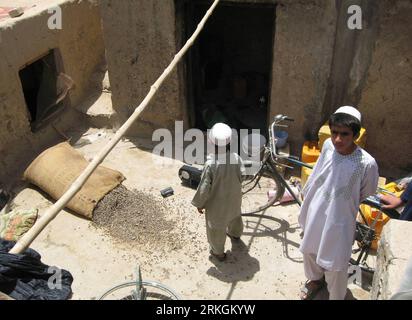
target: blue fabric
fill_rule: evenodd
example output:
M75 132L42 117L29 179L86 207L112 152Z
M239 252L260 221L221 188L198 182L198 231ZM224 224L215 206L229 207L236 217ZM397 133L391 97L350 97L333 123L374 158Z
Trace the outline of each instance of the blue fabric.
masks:
M412 221L412 182L411 182L403 193L401 197L402 201L405 203L405 207L400 217L400 220L403 220Z

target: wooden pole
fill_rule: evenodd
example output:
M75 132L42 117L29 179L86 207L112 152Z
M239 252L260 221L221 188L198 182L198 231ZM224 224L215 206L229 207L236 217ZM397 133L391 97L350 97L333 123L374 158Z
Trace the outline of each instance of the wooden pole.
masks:
M39 234L57 215L76 194L81 188L93 172L120 140L139 116L145 109L153 97L164 81L187 51L191 47L203 28L206 22L213 12L220 0L215 0L214 2L198 25L195 31L182 48L175 56L172 61L153 85L152 85L148 94L134 112L116 133L114 137L109 142L94 158L77 179L73 183L69 189L65 193L54 205L49 208L46 212L36 223L15 245L8 253L19 254L29 247L30 245Z

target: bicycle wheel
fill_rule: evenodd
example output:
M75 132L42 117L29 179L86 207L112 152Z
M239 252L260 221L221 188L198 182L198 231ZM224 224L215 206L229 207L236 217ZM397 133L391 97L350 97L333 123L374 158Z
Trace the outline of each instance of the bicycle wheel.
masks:
M109 290L102 295L98 300L180 300L180 296L171 289L164 285L158 282L152 281L142 281L140 287L136 281L133 282L127 282L114 287Z
M264 210L271 206L283 196L285 188L282 182L282 179L277 172L274 172L275 168L266 161L254 176L247 176L242 185L242 203L241 210L242 214L253 214ZM269 196L269 191L272 194Z

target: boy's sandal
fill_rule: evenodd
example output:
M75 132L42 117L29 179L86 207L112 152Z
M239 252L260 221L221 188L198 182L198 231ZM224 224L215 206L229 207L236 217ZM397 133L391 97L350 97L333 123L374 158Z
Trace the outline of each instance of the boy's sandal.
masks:
M326 282L322 279L320 280L307 280L304 285L300 290L300 299L303 300L312 300L320 290L324 287L325 283Z
M210 251L211 256L212 256L218 260L222 262L223 261L226 259L226 253L220 254L221 255L213 253L213 251Z

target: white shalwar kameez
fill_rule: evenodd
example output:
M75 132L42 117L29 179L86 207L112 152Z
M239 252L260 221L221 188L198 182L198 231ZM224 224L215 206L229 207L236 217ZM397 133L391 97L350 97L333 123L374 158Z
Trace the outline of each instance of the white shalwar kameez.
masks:
M330 299L344 299L347 286L347 271L355 236L356 218L361 201L371 195L375 194L379 177L377 164L373 157L364 150L358 146L350 155L342 155L336 151L330 138L324 142L322 151L311 175L302 191L304 199L299 217L299 223L304 233L300 249L304 256L305 274L309 280L319 280L324 274L328 285Z

